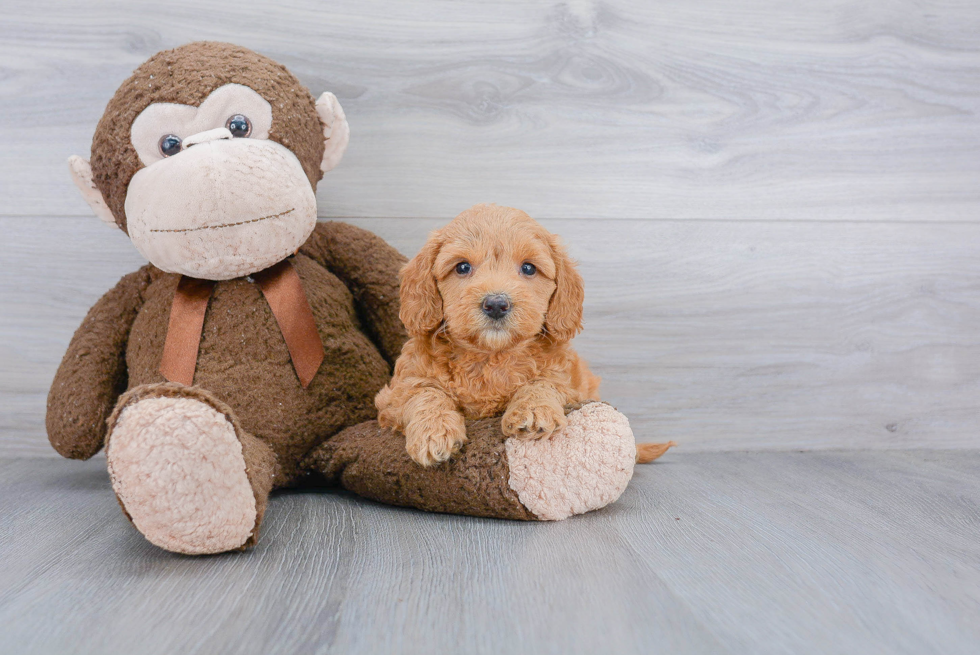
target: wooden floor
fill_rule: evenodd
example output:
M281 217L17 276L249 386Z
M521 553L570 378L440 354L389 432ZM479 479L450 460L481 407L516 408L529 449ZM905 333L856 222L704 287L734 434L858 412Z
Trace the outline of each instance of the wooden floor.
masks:
M654 465L641 467L621 500L603 511L553 524L529 524L430 514L378 505L349 495L311 491L283 492L272 499L260 545L252 552L203 558L178 557L150 546L125 520L112 495L102 460L85 463L36 459L0 459L0 642L4 653L659 653L943 653L976 653L980 634L980 452L899 451L670 454Z

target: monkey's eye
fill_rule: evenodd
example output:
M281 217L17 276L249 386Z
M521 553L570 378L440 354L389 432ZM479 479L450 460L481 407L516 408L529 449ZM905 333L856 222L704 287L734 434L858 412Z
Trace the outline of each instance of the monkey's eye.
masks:
M169 157L179 153L182 148L182 140L177 135L169 134L162 137L159 142L159 150L164 157Z
M533 276L536 272L536 267L532 264L528 262L524 262L521 267L521 273L527 276Z
M233 137L239 137L243 138L249 136L252 130L252 125L249 119L245 116L241 114L237 114L230 117L226 122L226 127L231 133Z
M460 275L467 275L471 272L472 268L469 262L464 261L458 263L455 268L456 273Z

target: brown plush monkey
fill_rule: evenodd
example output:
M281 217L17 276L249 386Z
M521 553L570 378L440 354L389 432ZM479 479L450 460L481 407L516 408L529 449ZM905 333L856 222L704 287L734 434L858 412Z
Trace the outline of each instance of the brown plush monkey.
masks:
M47 422L50 443L65 457L87 459L105 446L112 486L131 522L154 544L176 552L202 554L245 548L255 543L270 490L317 476L382 501L433 510L527 519L558 519L613 502L628 482L636 450L625 417L598 402L572 412L570 434L579 425L581 434L556 444L505 440L495 423L473 425L474 436L462 458L425 470L407 458L403 437L378 428L372 398L385 383L406 336L398 315L398 270L406 260L377 236L344 223L316 223L316 182L339 162L350 136L344 113L332 93L315 99L284 66L244 48L221 43L196 43L153 55L126 80L109 103L93 139L91 164L78 156L69 160L74 181L100 219L125 231L150 264L126 276L93 307L74 336L49 392ZM590 490L586 500L563 491L569 478Z

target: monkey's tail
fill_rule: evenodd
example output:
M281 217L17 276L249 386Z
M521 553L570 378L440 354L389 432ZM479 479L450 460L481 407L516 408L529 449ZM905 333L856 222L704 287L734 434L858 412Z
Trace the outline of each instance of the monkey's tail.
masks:
M677 445L673 440L665 443L642 443L636 444L636 463L643 464L651 462L662 456L668 449Z

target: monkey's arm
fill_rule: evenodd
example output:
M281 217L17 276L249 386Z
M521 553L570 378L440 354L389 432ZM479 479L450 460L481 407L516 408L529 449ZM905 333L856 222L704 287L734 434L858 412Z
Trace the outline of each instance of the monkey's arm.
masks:
M399 285L398 274L407 259L377 235L349 224L331 221L318 223L313 233L299 250L329 270L346 284L352 294L365 327L387 361L394 364L408 336L399 318Z
M150 266L146 266L125 276L91 308L73 337L56 374L48 395L46 421L48 437L55 450L65 457L76 459L88 459L102 448L106 431L106 422L120 394L125 390L128 380L125 357L126 347L132 325L143 302L143 293L150 281Z

